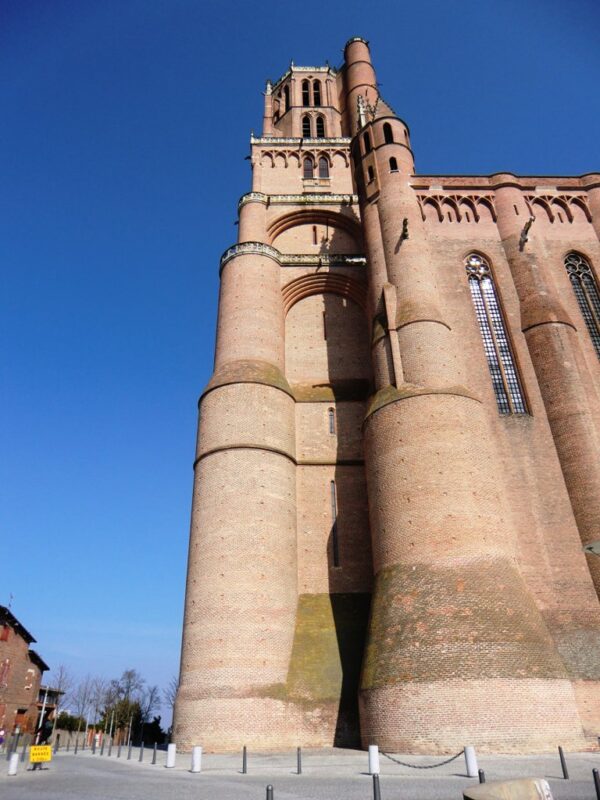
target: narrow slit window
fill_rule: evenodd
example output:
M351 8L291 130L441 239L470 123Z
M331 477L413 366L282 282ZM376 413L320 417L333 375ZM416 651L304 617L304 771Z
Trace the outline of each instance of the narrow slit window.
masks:
M523 392L509 338L489 265L483 257L473 252L466 259L465 263L469 285L487 361L490 372L499 413L504 415L513 414L526 414L527 410Z
M316 245L317 243L317 227L313 225L312 229L313 241L313 245Z
M323 334L324 340L327 340L327 328L326 313L327 312L323 311L322 320L323 318Z
M312 179L314 176L314 163L312 157L308 157L304 159L303 166L303 177L306 179Z
M391 126L388 122L383 125L384 140L387 145L394 142L393 134Z
M319 160L319 178L325 179L329 177L329 164L327 158L321 157Z
M311 138L311 120L309 116L305 115L302 120L302 136L305 138Z
M316 106L321 106L322 103L321 98L321 84L319 80L315 80L313 83L313 104Z
M331 480L330 485L331 525L331 537L333 560L333 567L340 567L338 534L337 517L337 497L335 481Z
M372 166L369 166L368 169L368 181L369 183L373 181L374 179L374 171Z
M287 84L284 88L284 113L288 111L290 107L290 94L289 87Z
M306 107L310 106L310 93L309 82L310 81L306 80L302 82L302 104Z
M365 152L365 153L369 153L370 152L372 148L371 146L371 142L369 133L365 133L363 137L363 141Z
M516 215L519 215L519 211L517 205L515 204L513 205L514 209Z
M390 157L389 162L390 172L397 172L398 168L397 161L395 157Z
M328 408L328 424L329 434L335 435L336 431L336 427L335 410L332 408Z
M318 116L316 122L316 138L325 138L325 125L323 117Z
M589 264L585 258L576 252L571 252L566 257L564 262L582 315L597 355L600 359L600 296L596 280Z

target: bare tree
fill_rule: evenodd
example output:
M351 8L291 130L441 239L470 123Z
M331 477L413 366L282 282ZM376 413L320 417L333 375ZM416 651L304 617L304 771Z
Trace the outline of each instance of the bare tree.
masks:
M69 697L72 691L74 683L72 675L66 665L61 663L51 674L49 684L52 688L58 690L55 713L54 717L53 732L55 731L60 710Z
M124 671L118 681L113 681L112 683L119 693L121 698L129 701L135 697L140 695L145 684L145 680L137 670L133 669L129 669Z
M76 714L80 721L78 727L78 733L81 726L81 719L86 717L89 713L92 702L92 698L94 694L94 684L95 680L89 674L82 678L79 682L71 695L71 700L74 706Z
M160 691L157 685L153 686L150 686L143 690L139 699L142 723L150 722L150 716L160 703Z
M167 686L163 691L163 699L166 705L167 705L173 710L176 698L178 687L178 678L174 674L171 678Z

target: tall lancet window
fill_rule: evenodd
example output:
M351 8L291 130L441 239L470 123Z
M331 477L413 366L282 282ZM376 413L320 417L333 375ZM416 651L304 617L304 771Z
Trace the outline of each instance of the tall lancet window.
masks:
M311 138L311 120L309 116L305 115L302 120L302 134L303 138Z
M466 257L465 264L474 305L498 407L500 414L523 414L527 413L524 397L506 327L489 265L481 255L473 253Z
M595 278L588 263L584 257L572 251L566 257L564 262L570 279L583 317L598 357L600 358L600 296Z

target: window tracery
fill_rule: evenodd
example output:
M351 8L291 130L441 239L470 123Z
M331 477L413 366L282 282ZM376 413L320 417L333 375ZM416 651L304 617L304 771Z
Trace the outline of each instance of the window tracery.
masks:
M565 258L564 263L572 285L578 304L598 357L600 358L600 296L595 278L590 266L586 259L576 252L569 252Z
M476 253L472 253L464 260L470 289L498 407L500 414L527 414L527 409L513 353L489 264L482 256Z

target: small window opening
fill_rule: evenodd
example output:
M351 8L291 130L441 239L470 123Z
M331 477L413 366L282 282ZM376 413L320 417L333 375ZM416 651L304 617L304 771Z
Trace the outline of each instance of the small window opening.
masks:
M325 138L325 126L323 117L318 117L316 121L316 138Z
M337 502L335 481L330 481L330 494L331 516L332 523L331 530L331 534L333 557L333 567L340 567L338 534L337 525Z
M385 123L383 126L384 140L387 145L394 142L392 129L390 123Z
M447 217L449 222L452 222L452 217L450 212L447 212Z
M313 83L313 104L316 106L321 106L322 102L321 101L321 84L319 80L315 80Z
M390 171L393 172L397 172L398 168L397 161L395 157L391 157L389 160Z
M313 225L312 229L313 241L313 245L316 245L317 243L317 227Z
M326 313L324 310L322 315L323 321L323 336L326 341L327 339L327 330L326 317Z
M290 107L290 96L289 87L287 84L284 88L284 113L288 111Z
M408 146L409 144L409 138L408 133L409 132L405 131L405 141Z
M519 215L519 211L517 206L518 205L514 204L514 210L516 215Z
M465 212L465 217L467 222L471 222L469 212Z
M374 172L373 167L369 166L368 169L368 181L369 183L373 181L374 179Z
M336 427L335 410L332 408L328 408L328 422L329 434L335 435L336 431Z
M319 160L319 178L324 179L329 178L329 164L327 158L321 157Z
M303 177L306 179L312 179L314 176L314 163L312 157L308 157L304 159L303 168L304 168L303 173Z
M365 133L363 137L363 141L364 145L365 153L369 153L370 152L372 148L371 146L371 142L369 133Z
M311 138L311 121L309 116L305 115L302 120L302 134L303 138Z
M310 92L308 79L302 82L302 104L306 107L310 106Z
M557 212L557 216L560 222L563 223L564 221L562 216L560 212Z

